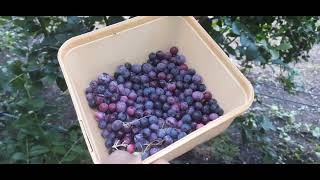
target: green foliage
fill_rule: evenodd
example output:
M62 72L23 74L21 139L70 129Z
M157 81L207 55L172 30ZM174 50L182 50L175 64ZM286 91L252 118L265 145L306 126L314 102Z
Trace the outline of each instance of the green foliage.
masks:
M67 88L57 61L57 53L60 46L68 39L74 36L94 30L97 24L104 25L110 25L124 20L129 17L117 16L17 16L1 16L0 21L0 56L4 58L0 63L0 163L89 163L90 159L78 124L62 125L61 120L66 121L65 113L66 105L62 102L67 96L67 92L62 94ZM294 88L293 80L296 73L291 64L308 58L307 53L315 43L319 42L319 18L306 16L280 17L250 16L246 17L214 16L216 17L201 16L196 18L228 55L232 56L239 60L244 72L250 71L255 65L262 66L270 65L280 67L283 72L279 78L288 90ZM236 126L241 130L242 144L257 148L263 155L263 162L276 162L280 163L287 162L293 159L304 162L303 149L289 139L288 133L300 128L292 125L278 129L272 122L269 117L255 113L249 113L244 116L238 118ZM230 134L225 134L211 141L212 151L218 161L228 163L235 162L240 153L240 148L231 142ZM279 138L283 140L279 144L280 149L276 149L268 136L269 131L280 133ZM60 97L51 100L47 90L56 86L60 88ZM319 138L319 129L317 127L306 133L315 138ZM287 119L286 114L272 114L283 119ZM319 157L319 147L316 152Z

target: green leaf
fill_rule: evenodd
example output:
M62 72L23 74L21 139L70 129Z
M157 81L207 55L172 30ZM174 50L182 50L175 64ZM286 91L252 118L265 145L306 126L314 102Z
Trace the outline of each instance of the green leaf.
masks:
M60 155L64 155L66 152L66 148L63 146L55 146L52 148L52 152L53 152Z
M23 73L22 66L22 62L20 61L14 61L13 63L9 65L9 68L13 74L18 75L22 74Z
M68 36L65 34L57 34L56 36L55 34L55 39L58 41L63 42L67 40Z
M240 42L242 46L246 46L247 47L251 45L252 43L253 45L253 41L248 37L249 36L244 33L241 33L240 38Z
M67 18L67 22L70 24L76 24L80 22L78 21L82 20L77 16L68 16Z
M110 16L108 19L108 25L111 25L122 21L125 20L122 16Z
M63 78L59 77L57 77L56 82L58 86L61 91L66 91L67 90L67 86L65 80Z
M26 158L25 154L21 152L17 152L15 153L11 156L11 160L12 159L16 161L19 161L27 159Z
M47 147L39 145L35 145L37 146L32 146L30 151L30 155L33 156L38 156L49 152L49 149Z
M277 48L279 50L284 51L288 50L292 48L292 45L288 42L284 42L280 44Z
M31 109L38 110L44 107L45 105L45 101L42 97L39 97L35 98L31 100L28 101L28 103L31 108Z
M314 137L319 138L320 136L320 128L318 127L317 127L312 130L312 134Z
M247 59L251 60L257 58L259 53L257 48L255 44L251 44L247 47L246 51L246 55Z

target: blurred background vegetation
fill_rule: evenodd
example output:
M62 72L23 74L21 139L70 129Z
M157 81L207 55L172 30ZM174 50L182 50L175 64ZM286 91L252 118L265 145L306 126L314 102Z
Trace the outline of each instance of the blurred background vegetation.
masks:
M310 52L316 47L318 52L320 17L315 16L195 16L201 25L230 57L230 58L249 79L255 85L256 97L254 104L250 110L238 118L226 132L176 159L171 163L319 163L320 153L319 139L320 135L319 121L320 113L320 104L318 100L320 89L320 56L310 57ZM0 16L0 163L92 163L79 127L69 94L57 60L57 53L60 46L69 38L78 35L131 18L133 16ZM301 74L301 72L309 72L311 67L315 74ZM298 106L286 106L289 102ZM311 79L315 80L310 83L303 84ZM278 96L272 95L279 92Z

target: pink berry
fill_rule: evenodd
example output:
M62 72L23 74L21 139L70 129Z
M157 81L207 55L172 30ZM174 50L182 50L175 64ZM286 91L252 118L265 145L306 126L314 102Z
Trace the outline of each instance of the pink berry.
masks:
M95 112L95 117L97 121L103 120L105 118L105 114L101 112Z
M181 70L188 70L188 66L185 64L180 64L182 65L178 66L178 69Z
M108 109L108 104L104 103L101 103L99 106L99 111L104 112L106 112Z
M133 144L129 144L127 147L127 151L130 153L134 153L135 149L135 145Z
M209 100L213 97L212 96L211 92L206 91L205 93L204 91L204 98L205 100Z
M136 109L135 107L131 106L130 105L127 109L127 114L130 116L134 116Z
M198 125L197 123L196 129L198 129L204 126L204 124L200 123Z
M109 109L111 112L115 112L116 110L116 104L115 103L111 103L110 105L109 103Z
M120 99L120 101L125 102L127 102L128 101L128 97L126 96L121 96Z

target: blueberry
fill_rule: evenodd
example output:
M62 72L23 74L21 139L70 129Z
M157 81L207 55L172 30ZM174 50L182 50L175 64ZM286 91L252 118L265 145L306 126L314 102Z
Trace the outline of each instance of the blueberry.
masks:
M159 86L162 88L166 87L167 83L165 80L160 80L159 82Z
M126 103L119 101L121 102L117 102L116 106L117 112L125 112L126 110Z
M111 76L106 73L102 73L102 74L98 76L98 82L99 84L108 85L108 83L112 80Z
M187 96L185 99L185 101L190 107L193 103L193 98L191 96Z
M144 151L144 152L141 157L142 160L144 160L148 158L150 154L149 155L149 151Z
M168 69L170 70L177 67L176 66L174 63L169 63L167 66Z
M153 141L157 139L158 139L157 133L153 132L152 132L149 138L149 141Z
M133 127L135 128L132 128L132 132L135 134L137 134L140 130L141 129L137 127Z
M172 128L169 133L170 136L174 139L176 139L178 136L178 131L174 128Z
M147 127L149 124L149 120L146 118L142 118L140 121L142 127Z
M159 129L158 133L157 134L159 138L162 138L166 136L166 132L165 129Z
M149 119L148 119L150 124L153 124L158 123L158 118L155 116L150 116Z
M164 137L164 141L165 145L169 145L173 143L173 138L172 140L171 136L167 135Z
M117 77L117 81L120 85L121 84L125 82L125 78L124 77L120 75L120 76Z
M174 97L170 96L167 98L167 103L171 105L175 103L176 101Z
M156 79L157 75L156 72L152 71L151 70L148 74L148 77L152 79Z
M151 124L150 127L150 129L154 131L158 131L159 130L159 126L156 124Z
M158 152L159 150L159 148L154 147L150 149L150 155L152 155Z
M197 88L198 90L198 91L202 92L206 91L206 86L203 84L199 84Z
M134 142L137 143L143 143L144 139L144 136L143 135L139 133L140 134L136 134L134 137Z
M158 110L160 110L162 107L162 103L158 101L155 101L154 104L154 108Z
M167 100L167 99L166 95L161 95L159 96L159 100L161 103L165 103Z
M96 90L98 94L104 94L105 90L105 86L100 85L96 88L98 89Z
M104 129L101 134L101 135L103 138L107 138L110 133L108 130Z
M180 132L178 135L178 139L181 139L187 135L186 132Z
M192 119L195 121L200 121L202 118L202 113L200 111L196 111L192 113Z
M155 114L154 112L155 116L160 117L162 117L163 114L161 110L160 111L159 109L155 110Z
M135 116L137 118L142 118L144 113L143 110L139 110L141 109L137 110L136 109Z
M164 127L165 123L165 120L161 118L158 119L158 124L160 128Z
M142 69L144 73L150 73L148 72L152 71L153 68L151 64L147 63L145 63L142 65Z
M164 103L162 107L163 112L164 111L168 111L170 109L170 105L168 103Z
M118 114L117 119L122 120L120 121L125 121L127 118L127 114L122 112L121 112L119 113Z
M166 78L166 74L164 72L160 72L160 74L159 72L157 76L159 80L165 80Z
M173 91L176 90L176 84L174 83L169 83L168 82L167 87L169 91Z
M158 72L160 72L164 71L167 67L167 65L163 63L161 63L157 64L157 68L156 66Z
M181 131L185 132L189 132L191 130L191 126L188 124L183 124L181 127Z
M210 112L210 106L208 105L204 105L206 106L203 106L202 110L203 114L209 114Z
M200 75L196 74L194 75L193 75L192 79L193 83L198 84L200 84L202 81L202 77Z
M184 83L181 81L177 81L176 83L176 87L179 89L183 89L184 87Z
M156 57L161 60L165 58L165 53L162 51L157 51L156 53Z
M112 124L112 129L113 131L117 131L121 129L123 126L123 124L121 120L115 120Z
M101 121L105 119L105 114L101 112L95 112L95 116L96 120Z
M153 105L154 105L152 101L146 101L144 106L145 106L146 109L153 109Z
M177 47L171 47L170 50L170 54L171 52L172 56L176 56L177 55L179 50L178 49Z
M173 117L169 117L167 118L166 119L166 125L170 126L171 127L176 127L177 123L177 120Z
M105 143L105 146L110 149L111 147L112 149L113 144L114 144L112 139L107 139Z
M93 89L97 88L98 84L98 81L94 80L93 79L90 83L90 87Z
M217 112L218 115L221 116L224 114L224 110L222 108L218 107Z
M192 93L192 96L193 100L197 101L201 101L203 98L203 93L199 91L196 91Z
M192 119L191 115L187 114L186 114L182 117L182 121L185 123L191 123Z
M140 64L133 64L131 68L131 71L137 74L140 73L142 68Z
M105 129L107 125L107 122L103 120L101 120L100 122L99 120L98 127L101 129Z
M198 110L202 110L203 106L201 102L195 102L194 105L195 109Z
M187 70L188 74L192 76L196 74L196 73L195 69L191 68L190 68Z
M182 111L186 111L188 108L188 103L184 102L181 102L180 104L180 108Z
M145 138L148 138L150 136L151 132L152 131L148 128L144 128L146 129L143 129L142 133Z
M178 68L174 68L170 70L170 72L173 76L177 76L179 73L179 69Z
M157 57L155 53L150 53L149 55L149 59L152 60L156 59L156 57Z
M181 75L179 74L175 76L175 80L178 81L183 81L184 79L185 78Z
M177 113L175 110L171 109L170 108L167 112L168 116L170 117L174 117L178 114Z
M186 59L184 55L178 55L176 59L176 63L180 65L185 63L186 61Z
M207 124L210 120L209 116L205 115L202 117L202 122L205 124Z

